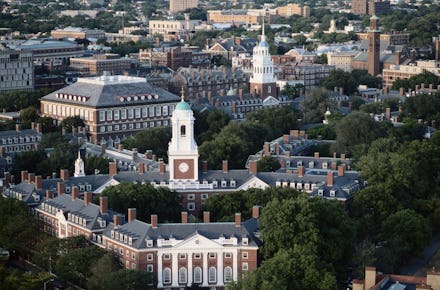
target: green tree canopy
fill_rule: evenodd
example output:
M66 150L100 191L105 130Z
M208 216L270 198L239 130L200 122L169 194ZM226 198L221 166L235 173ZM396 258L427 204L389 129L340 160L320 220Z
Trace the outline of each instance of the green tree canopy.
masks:
M168 155L167 157L168 144L171 139L171 127L164 127L162 128L152 128L144 130L138 133L133 137L129 138L123 142L125 148L131 149L133 148L137 148L139 152L144 152L147 150L151 150L159 158L163 158L166 162Z
M257 168L258 172L273 172L279 169L281 166L277 159L273 157L269 156L264 156L263 158L257 161Z

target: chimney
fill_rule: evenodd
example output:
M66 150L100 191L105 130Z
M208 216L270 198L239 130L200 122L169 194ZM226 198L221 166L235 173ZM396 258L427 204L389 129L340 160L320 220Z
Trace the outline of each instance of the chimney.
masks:
M186 212L181 212L181 223L183 224L187 224L188 222L188 213Z
M117 166L116 162L109 162L109 176L112 177L116 175L117 175Z
M64 182L57 182L57 194L60 195L64 194L65 192L65 187Z
M369 289L376 285L376 268L374 267L365 267L365 289Z
M387 107L386 110L386 119L389 120L391 119L391 111L389 107Z
M24 182L28 177L28 171L26 170L22 171L21 172L21 182Z
M338 176L342 177L343 176L345 175L345 167L343 165L339 165L338 168Z
M208 169L208 164L207 160L203 160L202 163L202 173L207 173Z
M427 284L431 286L433 290L434 289L440 289L440 276L438 272L428 272L427 275Z
M421 83L421 90L424 90L425 88L425 83Z
M328 186L332 187L334 184L334 176L332 171L329 171L327 174L327 186Z
M241 227L241 213L235 213L235 226L237 227Z
M84 203L86 206L91 203L92 203L93 196L92 192L84 192Z
M60 178L64 181L70 180L69 179L69 171L66 169L61 169L60 172Z
M21 125L20 124L16 124L16 131L19 132L21 131Z
M108 213L108 197L106 196L100 196L100 211L101 215L103 215Z
M255 204L252 208L252 218L257 219L259 218L260 214L260 206L256 205Z
M31 129L34 130L35 130L35 126L36 128L35 123L36 122L31 122Z
M79 198L79 190L78 186L72 186L71 188L71 192L72 200L74 200L78 198Z
M33 173L28 173L28 182L29 184L34 182L35 180L35 174Z
M337 158L337 153L335 152L333 152L333 158Z
M36 123L36 129L37 133L42 133L42 127L41 123Z
M145 172L145 164L141 162L141 163L138 164L138 168L139 166L138 171L141 175L142 174Z
M298 169L298 177L304 177L305 171L305 170L304 166L299 166Z
M270 143L268 142L264 142L264 156L270 156Z
M340 157L342 160L345 160L346 156L343 152L342 154L341 152Z
M275 143L275 154L278 155L279 155L280 150L279 145L279 143Z
M128 208L128 222L130 222L136 219L136 208Z
M287 134L284 134L283 136L283 140L284 144L289 144L290 138L291 137Z
M152 214L151 217L151 224L152 228L157 228L158 226L158 216L156 214Z
M320 157L320 156L319 152L314 152L314 159L319 159Z
M222 172L224 173L228 173L228 162L227 160L223 160L222 163Z
M118 144L118 151L122 152L124 149L124 145L122 144Z
M36 176L35 176L34 182L35 184L35 188L38 190L42 189L42 176L40 175Z
M113 222L115 227L120 226L118 225L122 225L122 215L118 214L115 214L113 217Z
M290 135L293 136L294 139L298 139L299 135L299 130L290 130Z
M342 96L344 95L344 91L343 87L340 87L339 90L339 95Z
M160 159L158 163L159 171L159 173L164 174L165 172L165 165L162 159Z
M358 280L356 279L352 281L353 288L351 289L354 290L364 290L364 281L362 280Z
M46 199L52 199L53 198L53 194L51 190L46 190Z
M204 211L203 214L203 222L206 223L210 223L210 212L208 211Z
M253 160L250 160L249 163L249 173L252 174L257 174L258 170L257 169L257 162Z

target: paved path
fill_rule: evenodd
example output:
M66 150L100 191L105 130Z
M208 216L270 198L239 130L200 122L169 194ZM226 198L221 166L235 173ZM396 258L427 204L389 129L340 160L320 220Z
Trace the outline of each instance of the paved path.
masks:
M426 248L425 248L423 257L415 260L411 261L409 265L405 266L401 272L401 274L406 275L413 275L418 276L427 274L423 272L422 268L427 265L431 258L440 248L440 234L436 236L435 236L430 245Z

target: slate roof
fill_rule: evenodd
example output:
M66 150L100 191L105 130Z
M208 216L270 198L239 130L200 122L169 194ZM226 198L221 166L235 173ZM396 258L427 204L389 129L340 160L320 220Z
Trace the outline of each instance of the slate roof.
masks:
M0 139L3 138L8 138L32 136L42 136L42 133L39 133L35 130L31 129L23 129L19 131L15 130L0 131Z
M258 231L258 221L254 218L241 223L242 227L236 227L234 222L222 222L200 223L190 223L184 224L180 223L158 224L157 228L153 228L150 224L137 220L132 221L116 227L112 224L105 230L104 235L111 239L111 232L112 230L118 233L121 233L134 238L132 245L134 248L141 249L147 248L146 239L153 240L153 246L156 247L158 239L168 239L173 238L179 241L187 239L194 235L199 234L211 240L218 239L222 236L228 239L235 236L238 240L238 244L242 242L242 238L248 237L248 246L256 246L261 243L255 237L254 232Z
M125 83L124 82L118 83L117 81L110 83L98 82L94 83L89 80L98 80L103 77L97 77L95 78L85 78L85 82L80 77L77 82L73 84L44 96L41 100L48 100L56 102L69 103L83 106L100 107L110 107L119 106L138 105L145 104L145 105L161 103L177 102L181 99L179 97L161 88L152 85L144 81ZM87 101L73 100L56 98L58 94L64 94L88 97ZM124 96L142 96L144 95L158 95L157 99L153 97L150 99L146 98L143 100L139 97L137 101L132 97L130 101L125 101L121 102L119 97ZM119 78L123 79L123 76L116 76Z

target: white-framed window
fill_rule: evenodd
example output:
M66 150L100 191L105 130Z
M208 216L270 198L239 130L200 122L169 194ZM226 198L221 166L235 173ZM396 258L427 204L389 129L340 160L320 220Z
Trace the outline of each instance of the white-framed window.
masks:
M187 209L190 210L195 210L195 203L188 203L187 205Z
M170 284L171 282L171 272L170 268L165 268L163 271L163 283L166 284Z
M135 108L135 118L140 118L141 117L141 113L140 108Z
M216 272L216 268L214 267L210 267L208 271L208 282L211 283L216 283L216 279L217 275Z
M248 252L242 252L242 258L244 259L248 259Z
M194 270L194 283L202 283L202 269L199 267L195 267Z
M154 107L150 106L148 109L148 114L150 118L155 116L155 111Z
M199 253L194 253L194 259L201 259L201 254Z
M204 200L208 198L208 194L201 194L201 199Z
M187 197L188 200L195 200L195 194L188 194Z
M112 131L112 125L108 125L110 126L107 126L107 131L110 132Z
M147 264L147 269L146 267L147 272L153 272L153 270L154 268L152 264Z
M118 124L116 125L115 126L115 131L119 131L120 129L120 125Z
M248 245L248 238L242 238L242 244L244 245Z
M161 107L160 106L156 106L155 108L155 112L156 116L161 116L162 115L161 111Z
M230 252L225 252L224 255L224 257L228 259L231 258L232 258L232 253Z
M208 255L210 259L215 259L216 255L214 252L209 252L209 254Z
M127 129L127 125L126 124L122 124L122 126L121 124L122 130L126 130Z
M153 261L154 257L153 254L147 254L147 260L149 261Z
M142 117L146 118L147 116L147 108L146 107L142 107L141 112L142 110Z
M120 113L121 116L122 121L123 120L127 119L127 114L126 109L123 109L120 111L121 115Z
M164 253L163 255L163 259L166 260L170 260L171 255L168 253Z
M120 248L119 253L121 255L125 254L124 253L124 252L123 248Z
M242 269L243 271L247 271L248 269L248 264L249 263L246 262L242 263Z
M113 119L113 115L111 110L107 110L106 114L107 116L107 121L112 121Z
M129 123L128 126L128 127L130 130L133 129L134 125L133 127L133 123Z
M153 241L152 240L148 240L146 241L147 247L153 247Z
M221 183L221 187L226 187L227 185L227 181L226 180L222 180Z
M105 132L106 131L106 127L104 126L100 126L100 132Z
M136 259L136 254L134 253L131 254L131 259L134 260Z
M114 110L113 113L114 120L119 120L119 110Z
M168 114L168 106L163 106L162 108L162 112L164 116L167 116Z
M182 267L179 270L179 282L180 284L187 283L187 272L186 268Z
M232 280L232 268L229 266L228 266L224 268L224 281L225 283L233 281Z
M133 119L134 113L134 109L133 108L129 108L128 111L128 119Z
M182 259L186 259L186 254L184 253L180 253L179 255L179 259L184 260Z
M105 121L105 111L99 111L99 121Z

